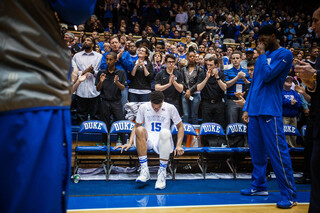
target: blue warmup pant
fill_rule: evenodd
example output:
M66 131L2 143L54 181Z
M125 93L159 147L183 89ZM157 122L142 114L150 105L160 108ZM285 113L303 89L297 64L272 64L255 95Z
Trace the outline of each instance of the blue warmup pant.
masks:
M281 117L267 116L250 116L248 126L248 140L253 166L251 189L267 190L266 171L268 161L267 157L268 155L272 165L280 191L282 199L287 199L292 201L296 201L296 189L293 174L292 166L287 144L284 133L283 126L283 122Z
M0 178L0 206L1 212L11 213L20 212L34 212L55 213L66 212L68 195L66 191L70 176L72 143L70 109L68 108L48 108L27 109L0 113L0 127L1 131L0 140L0 169L1 173Z

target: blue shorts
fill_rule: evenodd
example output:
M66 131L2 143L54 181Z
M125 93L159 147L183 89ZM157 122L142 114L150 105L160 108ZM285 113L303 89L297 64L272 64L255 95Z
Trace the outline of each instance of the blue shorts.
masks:
M0 169L1 173L0 178L0 206L1 212L47 212L57 213L66 211L68 195L66 191L70 176L71 164L71 156L72 144L70 111L69 107L61 108L48 108L27 109L0 113L0 127L1 131L0 140Z

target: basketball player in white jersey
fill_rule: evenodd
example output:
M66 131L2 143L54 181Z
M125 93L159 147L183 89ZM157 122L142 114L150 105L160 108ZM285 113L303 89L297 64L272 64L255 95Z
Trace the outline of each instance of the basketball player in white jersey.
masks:
M182 121L177 110L174 105L164 102L164 96L162 92L158 91L155 91L150 94L150 102L145 103L140 106L137 114L135 127L132 131L130 138L129 143L115 148L121 148L121 153L123 150L127 151L132 145L134 142L137 149L140 165L140 174L136 181L137 182L147 182L150 178L149 170L147 162L147 150L153 149L160 157L160 167L158 171L158 176L155 189L164 189L166 186L166 169L170 153L174 151L174 155L182 156L185 150L181 147L184 135L184 129ZM171 119L178 129L176 150L174 150L174 146L170 130Z

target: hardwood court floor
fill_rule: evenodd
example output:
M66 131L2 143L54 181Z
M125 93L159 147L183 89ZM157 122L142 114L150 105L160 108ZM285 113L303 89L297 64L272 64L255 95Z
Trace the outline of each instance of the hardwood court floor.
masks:
M217 206L204 206L198 207L192 206L190 207L186 206L174 207L165 207L157 208L159 207L151 208L135 208L113 209L101 209L79 210L69 210L68 213L107 213L111 212L118 213L210 213L215 212L220 213L218 212L229 213L304 213L308 212L309 204L299 204L291 209L280 209L276 208L275 204L270 204L268 205L231 205L225 206L221 205Z

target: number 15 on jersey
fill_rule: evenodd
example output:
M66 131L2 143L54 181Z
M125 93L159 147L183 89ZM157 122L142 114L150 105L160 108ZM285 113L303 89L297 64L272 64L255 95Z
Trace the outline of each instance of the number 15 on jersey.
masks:
M154 122L152 123L151 124L151 131L154 131L159 132L161 129L161 123Z

